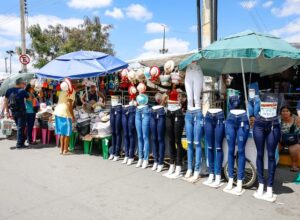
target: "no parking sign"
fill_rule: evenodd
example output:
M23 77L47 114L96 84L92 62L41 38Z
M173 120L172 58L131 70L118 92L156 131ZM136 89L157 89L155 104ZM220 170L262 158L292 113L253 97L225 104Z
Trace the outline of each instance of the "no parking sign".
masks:
M24 54L23 54L19 56L19 61L24 65L26 65L30 63L30 59L28 55Z

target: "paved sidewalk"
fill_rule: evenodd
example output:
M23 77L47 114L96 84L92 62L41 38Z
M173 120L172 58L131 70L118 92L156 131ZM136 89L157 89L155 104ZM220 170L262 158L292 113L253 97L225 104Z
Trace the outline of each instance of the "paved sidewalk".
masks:
M87 219L122 219L126 220L161 219L180 219L184 220L193 219L286 219L300 219L300 186L292 183L295 174L289 172L288 168L279 168L276 175L275 192L279 195L275 204L257 200L252 197L253 189L247 190L243 196L238 197L224 193L221 189L211 189L201 184L202 180L195 185L181 180L170 180L155 172L150 169L144 170L138 169L133 166L129 167L118 162L104 160L99 156L88 156L80 154L65 156L59 155L59 150L54 147L20 150L11 150L10 148L16 142L4 140L0 142L0 220L5 219L39 220L46 219L66 220Z

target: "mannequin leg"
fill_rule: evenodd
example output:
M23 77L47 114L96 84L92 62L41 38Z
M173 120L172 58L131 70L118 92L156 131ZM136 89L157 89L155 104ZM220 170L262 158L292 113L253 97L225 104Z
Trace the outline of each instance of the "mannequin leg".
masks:
M156 113L154 112L151 113L150 121L151 139L152 148L152 152L154 160L154 165L153 163L152 171L155 171L157 169L158 163L158 147L159 149L158 141L157 122L156 117Z
M165 155L165 138L166 122L166 118L165 114L163 115L159 115L158 123L157 125L158 143L159 148L158 151L158 163L157 172L161 172L163 168L163 164Z
M140 111L137 111L136 114L135 121L135 125L137 133L138 141L138 158L139 158L138 162L136 166L137 168L141 167L143 160L143 150L144 142L143 138L142 123L142 115Z
M212 119L208 118L206 118L205 121L205 128L204 126L205 132L205 137L207 145L208 153L209 174L209 178L202 184L210 186L213 182L214 176L214 149L215 139L214 135L215 135L213 126L212 121Z
M150 147L150 113L145 113L144 111L142 122L143 139L144 141L144 155L142 168L144 169L148 167L148 163Z
M202 71L200 72L193 72L193 95L195 106L196 107L201 107L200 98L202 92L203 82L203 75Z
M193 168L194 150L193 142L194 132L194 120L193 115L192 113L188 111L186 114L185 119L185 125L187 141L188 145L187 154L188 165L188 169L185 175L185 178L190 178L192 174Z
M193 80L194 82L193 78L194 76L193 72L189 71L187 73L186 71L185 82L185 87L187 96L188 108L189 109L193 107L194 106L193 103L194 96L193 91L193 84L194 86Z

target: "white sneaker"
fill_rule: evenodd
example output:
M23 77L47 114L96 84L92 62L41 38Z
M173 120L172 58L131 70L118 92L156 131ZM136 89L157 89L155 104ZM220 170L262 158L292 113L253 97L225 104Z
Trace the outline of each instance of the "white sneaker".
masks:
M186 178L190 178L192 175L192 170L188 169L184 177Z
M148 160L144 160L142 165L142 169L146 169L148 166Z
M175 171L172 175L171 174L169 178L174 179L176 179L182 176L181 171L181 166L176 166L176 169Z
M150 170L155 171L157 169L158 165L157 163L154 163L152 169Z
M164 165L162 164L163 165L158 165L156 173L157 172L158 173L162 171Z
M114 161L115 162L119 160L119 157L118 156L114 156L113 162Z
M174 173L175 169L175 165L173 164L171 164L169 168L168 173L167 171L164 175L163 173L163 176L168 177L172 174Z
M125 157L122 163L122 164L126 164L128 161L128 157Z
M132 163L134 159L128 159L127 164L127 166L130 166Z
M139 159L137 164L136 167L137 168L141 167L141 166L143 162L143 160L141 159Z
M114 155L112 154L111 154L108 159L109 160L113 160L114 159Z

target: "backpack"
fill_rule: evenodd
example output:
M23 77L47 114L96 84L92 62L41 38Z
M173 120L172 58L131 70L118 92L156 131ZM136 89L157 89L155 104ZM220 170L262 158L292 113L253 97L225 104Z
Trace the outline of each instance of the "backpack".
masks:
M8 105L9 109L13 112L17 112L18 110L17 95L17 93L13 93L9 96Z

